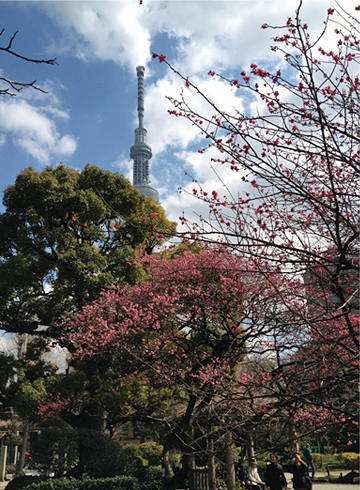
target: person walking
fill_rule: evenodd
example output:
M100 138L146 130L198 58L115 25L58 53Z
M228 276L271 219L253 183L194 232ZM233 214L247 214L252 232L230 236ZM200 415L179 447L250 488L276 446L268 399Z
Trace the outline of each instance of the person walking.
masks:
M305 463L308 465L308 476L310 476L309 474L309 470L311 467L311 475L312 481L314 478L316 469L314 464L313 457L311 449L310 444L307 444L303 451L302 451Z
M284 474L282 466L278 462L278 457L276 453L272 453L270 457L270 463L267 464L266 469L265 478L266 490L282 490L287 488L287 483L286 478Z
M293 455L292 462L293 486L293 490L311 490L311 486L312 487L310 478L308 476L308 468L306 463L300 458L300 454L296 451Z
M248 467L247 471L249 476L250 484L250 489L253 490L265 490L265 482L262 481L259 475L257 468L257 463L255 458L251 458L249 467Z

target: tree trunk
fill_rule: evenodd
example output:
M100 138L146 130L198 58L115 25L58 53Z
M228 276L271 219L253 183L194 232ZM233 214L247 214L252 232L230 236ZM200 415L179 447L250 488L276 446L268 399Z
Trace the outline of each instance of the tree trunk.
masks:
M209 486L209 490L216 490L216 477L215 464L214 443L212 437L208 438L208 466Z
M163 462L164 478L167 480L171 479L174 475L174 474L171 462L171 450L167 449L164 448L163 457Z
M195 469L196 465L195 464L195 458L193 450L192 452L193 444L193 429L191 426L186 437L186 443L185 452L183 452L182 457L182 466L186 475L188 479L190 476L191 471Z
M20 457L17 464L16 474L18 475L22 475L25 464L25 459L27 448L29 435L30 425L27 421L24 425L24 427L22 437L22 442L20 450Z
M251 458L253 458L255 453L254 450L254 444L253 435L251 431L248 435L248 439L247 452L248 462L250 463Z
M225 457L226 465L226 482L228 490L235 490L235 471L234 462L233 443L232 436L231 432L228 432L225 437L226 447Z
M289 429L288 427L289 432L289 436L290 446L291 453L295 452L299 452L299 445L297 440L296 439L294 425L292 420L290 420L289 425Z

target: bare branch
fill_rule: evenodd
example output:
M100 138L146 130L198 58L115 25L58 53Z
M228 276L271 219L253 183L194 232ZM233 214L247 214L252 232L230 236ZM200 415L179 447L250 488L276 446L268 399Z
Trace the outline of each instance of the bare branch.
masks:
M16 96L22 89L30 87L43 93L48 93L36 85L35 85L37 80L27 83L22 82L18 82L10 80L5 77L0 77L0 80L9 86L6 88L0 89L0 95L11 96ZM7 46L0 46L0 51L6 52L13 56L25 61L32 63L39 64L43 64L54 65L58 64L56 58L50 59L36 59L24 56L15 51L12 50L12 46L15 38L19 31L16 31L11 37ZM3 28L0 32L0 37L4 34L5 29Z

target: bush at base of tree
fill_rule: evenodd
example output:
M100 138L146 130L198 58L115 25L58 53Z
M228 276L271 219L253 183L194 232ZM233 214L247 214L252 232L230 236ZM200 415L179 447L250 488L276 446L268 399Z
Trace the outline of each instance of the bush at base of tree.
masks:
M29 486L34 483L34 484L38 484L43 481L44 481L45 477L31 476L21 476L14 478L7 484L6 489L9 490L21 490Z
M49 479L38 483L34 483L27 487L28 490L142 490L139 482L136 478L122 475L111 478L94 479L87 477L80 479L65 478L57 479Z
M137 472L132 475L133 477L137 478L140 484L141 490L156 490L162 488L162 468L157 466L151 466L139 468Z
M118 462L120 454L120 447L118 443L102 433L91 430L81 429L77 431L78 437L77 441L79 449L80 458L77 467L71 472L71 476L78 478L85 474L93 478L105 478L114 477L124 472L118 471Z
M64 476L78 478L85 474L92 478L106 478L124 475L137 476L139 471L144 473L153 467L161 473L161 469L155 467L161 465L162 447L153 442L140 445L130 444L124 444L96 431L83 429L78 430L54 427L44 428L43 430L32 439L31 444L33 461L39 469L45 473L53 472L59 477Z
M141 457L147 460L149 466L157 466L162 464L162 460L163 446L151 441L152 442L147 442L140 444L139 448Z
M37 477L31 477L27 476L15 478L7 486L9 490L20 490L24 489L33 490L160 490L162 486L161 468L150 466L139 470L137 476L130 476L122 475L111 478L104 478L94 479L89 477L85 477L81 479L70 478L65 478L55 479L51 478L45 479Z

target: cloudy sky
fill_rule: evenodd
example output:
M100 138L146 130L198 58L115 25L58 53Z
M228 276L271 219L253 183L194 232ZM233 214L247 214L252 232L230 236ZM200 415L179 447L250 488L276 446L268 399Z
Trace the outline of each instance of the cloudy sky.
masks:
M137 98L136 65L146 66L145 93L145 126L148 131L148 143L152 146L151 175L152 185L158 189L161 201L170 219L177 220L184 210L189 218L195 207L194 199L178 192L179 186L192 186L186 173L194 176L211 189L221 189L221 183L207 164L209 156L196 153L202 143L197 131L186 122L167 114L171 106L166 96L179 96L182 87L190 101L202 111L207 110L182 81L171 73L165 64L151 58L153 52L166 54L166 59L224 108L243 107L246 102L242 93L207 75L210 69L237 79L241 70L248 70L252 62L269 69L278 67L283 61L269 49L274 31L260 29L262 24L285 25L288 16L293 16L299 2L291 0L170 1L138 0L114 1L0 1L0 29L4 29L0 39L0 46L6 46L11 36L18 30L12 49L30 58L57 58L59 64L55 66L30 64L0 51L0 76L17 81L30 82L37 78L37 85L46 90L48 95L27 88L16 97L0 97L0 178L1 190L14 182L17 174L29 165L41 171L47 165L56 165L61 162L70 167L81 169L88 163L113 171L119 171L132 181L132 164L129 154L137 124L136 104ZM303 0L301 19L307 22L311 33L319 33L328 8L335 5L333 0ZM341 1L342 6L352 10L355 4L351 0ZM236 186L233 175L223 175Z

